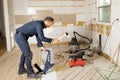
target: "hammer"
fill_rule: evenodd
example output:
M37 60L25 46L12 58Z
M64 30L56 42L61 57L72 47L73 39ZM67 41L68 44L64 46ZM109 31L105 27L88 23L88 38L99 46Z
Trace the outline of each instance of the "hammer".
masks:
M69 37L69 34L67 32L62 36L57 39L60 40L64 38L65 37Z

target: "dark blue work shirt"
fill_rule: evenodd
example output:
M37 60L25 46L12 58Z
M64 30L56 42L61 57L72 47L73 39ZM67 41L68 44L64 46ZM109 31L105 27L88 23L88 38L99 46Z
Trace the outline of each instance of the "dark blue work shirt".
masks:
M16 32L19 32L27 37L27 40L30 36L31 38L34 34L36 36L37 42L38 47L42 47L43 46L42 41L47 42L49 42L49 44L52 40L52 38L49 38L45 37L43 32L44 26L44 21L36 20L38 21L32 21L27 23L20 27L16 29Z

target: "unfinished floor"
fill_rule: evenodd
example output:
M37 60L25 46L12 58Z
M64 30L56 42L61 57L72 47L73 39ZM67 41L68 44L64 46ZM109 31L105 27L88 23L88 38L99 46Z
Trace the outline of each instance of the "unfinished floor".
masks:
M2 56L6 50L6 40L4 39L3 38L0 42L0 56Z
M55 78L48 76L46 77L49 79L44 79L42 78L46 76L42 74L41 79L27 79L27 75L26 74L22 75L18 75L17 72L18 70L19 60L21 53L19 49L20 48L16 48L10 52L6 52L5 54L0 57L0 80L120 80L120 73L118 72L118 68L117 66L115 71L110 77L110 79L103 79L97 71L99 71L99 70L103 72L103 75L104 75L109 76L109 75L112 70L112 68L109 68L109 61L102 56L99 56L95 54L94 57L90 58L86 61L86 65L84 67L80 67L80 66L70 68L67 64L68 56L69 55L68 53L64 53L64 51L67 51L69 47L70 46L64 45L52 45L54 46L48 45L50 46L45 46L49 48L53 47L52 48L54 56L53 58L54 58L55 65L47 74L54 72L55 75L51 75L55 77ZM35 46L32 46L31 49L33 53L33 57L32 64L33 65L35 64L33 63L43 64L44 62L41 58L41 56L40 49ZM36 71L36 70L33 66L34 70ZM111 65L113 65L112 63Z

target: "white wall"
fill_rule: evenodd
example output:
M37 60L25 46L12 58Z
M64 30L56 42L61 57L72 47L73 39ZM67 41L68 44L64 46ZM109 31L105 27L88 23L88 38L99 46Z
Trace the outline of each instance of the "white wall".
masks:
M63 13L61 14L65 13L63 14L69 13L67 14L74 13L81 13L82 12L83 13L85 9L84 7L85 3L85 1L59 1L55 0L57 1L29 1L28 4L29 7L33 7L35 9L39 8L40 10L43 9L52 10L56 13L58 14Z
M34 1L35 0L30 1L26 0L22 0L18 1L19 0L14 0L15 5L13 5L17 8L14 9L16 15L20 14L18 15L26 14L27 9L28 11L29 9L31 13L30 14L34 13L33 14L35 15L37 13L34 11L39 10L54 10L52 11L56 14L76 14L77 18L75 19L78 21L85 21L86 19L85 13L86 9L86 2L84 1L56 1L58 0L54 1L43 1L45 0L41 1L36 0ZM53 27L49 29L46 29L44 32L47 37L57 38L64 34L66 32L70 32L68 33L72 35L69 39L65 38L61 41L69 41L73 36L72 32L74 31L78 31L77 32L87 36L90 36L88 35L87 34L86 27L82 27L72 26L63 27L57 26L59 27ZM30 43L36 43L36 41L35 37L31 38L29 40ZM16 25L17 28L20 25ZM28 15L29 13L27 13Z
M111 14L111 24L117 17L119 20L119 22L116 21L114 25L113 24L113 28L111 34L111 41L108 43L111 43L111 54L113 55L114 54L116 49L117 49L118 45L120 45L120 36L119 38L120 34L120 9L119 11L120 7L119 9L120 4L120 0L112 0ZM120 56L118 57L120 58ZM120 59L118 60L120 61ZM109 46L109 45L108 44L108 46Z
M69 38L66 37L64 38L59 42L70 41L73 36L74 38L73 33L73 31L75 31L81 34L82 35L88 36L86 34L86 28L84 27L78 27L72 26L68 26L66 27L56 27L45 29L44 28L44 33L46 37L54 38L58 38L63 35L67 32L68 32L70 36ZM28 40L32 43L36 43L36 39L34 38L35 39L31 38Z
M34 15L36 14L36 10L54 10L52 11L56 14L77 14L77 21L81 20L84 21L85 21L85 5L86 5L85 1L56 1L58 0L54 1L43 1L45 0L41 1L35 0L36 1L32 0L33 1L25 0L14 0L14 7L15 15L19 15L26 14L24 15L28 14L32 14Z
M86 0L86 17L85 18L87 27L90 23L96 23L97 21L97 0ZM91 39L92 37L93 41L93 44L96 45L99 43L99 33L91 31L89 31L89 35ZM96 18L96 21L92 20L95 18Z
M14 8L14 14L17 15L23 15L21 14L26 15L27 13L27 1L29 0L13 0Z
M120 36L119 38L120 34L120 22L116 21L112 27L111 34L109 36L102 34L102 48L103 52L107 53L109 56L113 57L114 54L117 48L120 43ZM120 18L120 12L119 8L120 4L120 0L110 0L112 1L111 8L111 20L110 24L112 24L113 21L118 18L119 20ZM87 18L86 19L87 23L92 22L90 20L94 18L98 19L96 18L98 18L97 15L98 17L97 12L97 6L91 5L93 6L89 6L88 9L89 12L92 12L92 10L96 11L96 13L87 14ZM94 45L98 44L99 38L99 33L97 32L92 32L93 34L92 38L93 36L93 44L96 44ZM96 0L88 0L89 3L91 3ZM107 41L106 45L105 45L106 39ZM116 60L117 55L114 59ZM98 23L100 22L95 21ZM106 24L105 22L104 24ZM108 37L108 41L107 39ZM105 46L105 49L104 47ZM120 59L120 56L119 57Z
M54 10L52 11L56 14L77 14L76 22L77 21L82 21L80 20L85 21L85 1L29 1L28 3L29 7L32 7L36 10Z
M46 37L54 38L58 38L63 35L67 32L71 35L70 36L69 38L65 38L61 40L61 42L68 41L70 41L73 36L74 38L73 33L73 31L75 31L81 34L82 35L87 36L85 37L90 37L88 34L89 30L88 32L87 27L83 27L73 26L68 26L64 27L53 27L45 29L44 28L44 33ZM32 44L30 43L35 44L36 43L36 39L35 36L29 38L29 43ZM16 28L20 27L22 24L18 25L16 25Z

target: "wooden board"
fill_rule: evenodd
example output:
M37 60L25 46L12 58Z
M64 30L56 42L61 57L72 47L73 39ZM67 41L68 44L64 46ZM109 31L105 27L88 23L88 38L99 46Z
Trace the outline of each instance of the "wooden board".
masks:
M23 24L33 20L34 19L34 15L15 15L15 24Z

